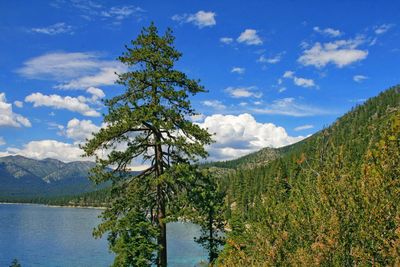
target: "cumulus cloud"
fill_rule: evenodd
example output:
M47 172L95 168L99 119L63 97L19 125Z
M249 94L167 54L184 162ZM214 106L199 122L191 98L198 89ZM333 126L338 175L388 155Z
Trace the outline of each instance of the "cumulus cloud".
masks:
M88 99L82 96L75 97L67 96L64 97L59 95L54 94L50 95L44 95L38 91L37 93L33 93L29 95L25 98L25 102L32 103L34 107L39 107L44 106L53 108L58 109L65 109L70 111L77 112L83 115L87 116L96 117L100 116L99 112L89 106L86 102L88 102Z
M27 127L31 127L31 124L29 120L25 117L19 114L13 112L11 103L7 103L6 97L5 93L0 93L0 126L19 127L23 126Z
M319 68L325 67L328 64L333 64L340 68L362 60L366 58L368 54L367 50L358 49L359 46L365 42L364 38L358 37L354 39L344 40L340 40L333 42L326 43L322 44L318 42L314 44L311 48L304 50L302 55L299 57L298 62L306 66L310 65Z
M375 34L380 35L385 33L395 25L393 24L381 24L383 25L375 26L374 29Z
M233 42L233 38L227 37L222 37L221 39L220 37L220 42L221 42L225 44L231 44Z
M206 100L201 102L204 106L213 108L214 109L218 110L222 110L226 108L226 107L221 101L217 100Z
M59 84L54 87L61 89L85 89L92 86L111 85L114 83L117 78L116 73L126 72L127 67L115 61L102 60L99 54L90 52L77 52L73 53L61 52L52 52L28 60L24 62L23 66L16 71L25 78L57 81Z
M244 43L248 45L260 45L264 43L258 35L256 30L252 29L246 29L245 31L241 33L237 40L240 43Z
M265 147L279 147L291 144L304 139L303 135L295 137L289 136L284 128L275 125L271 123L258 123L252 115L245 113L237 116L231 115L219 115L219 114L206 117L203 123L198 124L203 128L208 129L209 132L216 134L212 137L216 142L211 145L207 148L210 154L210 160L226 160L239 157L258 150Z
M267 104L265 108L256 108L251 111L260 114L278 115L282 115L296 117L303 117L310 116L323 115L332 114L332 112L325 110L312 106L300 103L294 98L281 98L283 99L278 99L269 104Z
M368 79L368 77L363 75L355 75L354 77L353 75L353 80L356 82L360 83L364 81L366 79Z
M65 33L69 33L73 34L73 27L63 22L59 22L52 25L47 26L47 27L36 28L32 28L31 31L31 32L44 34L51 35L55 35Z
M67 124L66 128L64 132L65 136L73 140L78 143L80 143L91 137L93 133L96 133L102 128L96 125L90 120L81 120L74 118L67 123Z
M181 23L191 23L195 25L199 28L210 27L216 25L216 21L215 16L216 18L216 13L212 12L209 12L201 10L194 14L192 14L174 15L171 20L177 21Z
M343 34L340 30L338 30L331 28L329 28L321 29L317 26L313 28L314 31L327 36L332 37L337 37Z
M6 143L3 137L0 136L0 146L5 145L3 144L7 144Z
M256 87L252 86L253 87L229 87L224 90L228 93L229 93L230 96L234 98L245 98L252 97L259 98L263 95L261 94L263 93L256 91Z
M243 74L245 73L245 68L237 67L233 67L231 71L232 73Z
M314 126L309 124L305 125L302 125L294 128L295 131L300 131L314 128Z
M308 88L309 87L315 87L315 85L314 80L310 79L303 78L295 76L293 71L286 71L283 76L283 78L292 79L295 85Z

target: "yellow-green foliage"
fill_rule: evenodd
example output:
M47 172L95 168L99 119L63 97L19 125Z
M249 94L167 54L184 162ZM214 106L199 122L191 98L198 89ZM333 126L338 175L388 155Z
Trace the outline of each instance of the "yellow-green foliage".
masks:
M234 223L224 251L219 260L221 266L400 266L400 129L399 88L394 88L379 99L368 102L366 106L360 107L339 120L331 127L322 131L312 139L307 141L296 151L291 153L261 169L231 175L228 180L231 184L229 199L232 209L228 212ZM238 183L242 183L242 189L237 188ZM388 104L382 108L383 103Z

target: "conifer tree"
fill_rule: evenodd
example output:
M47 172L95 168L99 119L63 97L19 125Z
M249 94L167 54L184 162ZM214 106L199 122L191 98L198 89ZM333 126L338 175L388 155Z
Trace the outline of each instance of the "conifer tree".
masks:
M167 30L163 36L159 35L156 27L153 23L148 27L143 29L137 38L131 42L131 46L126 46L127 51L117 59L131 69L127 72L119 75L118 83L126 88L124 93L105 101L108 111L104 118L105 126L83 146L86 156L96 156L97 166L92 170L91 179L98 183L112 181L112 202L102 215L103 221L94 232L97 237L107 232L111 250L116 253L114 266L147 266L154 263L162 267L167 266L167 251L166 222L171 214L169 208L181 192L190 190L191 183L187 181L187 174L195 169L192 165L198 158L207 156L204 146L212 142L210 133L190 121L190 117L196 114L188 99L189 95L194 95L205 90L196 80L190 79L183 73L174 69L174 64L182 55L174 47L174 37L171 30ZM150 166L138 175L133 175L129 168L135 160L142 160Z

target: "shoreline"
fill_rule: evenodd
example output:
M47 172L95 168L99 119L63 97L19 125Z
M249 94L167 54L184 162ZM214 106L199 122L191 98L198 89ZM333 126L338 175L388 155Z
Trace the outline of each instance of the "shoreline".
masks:
M0 205L30 205L43 206L51 208L72 208L89 209L93 209L104 210L107 208L105 207L87 206L83 206L65 205L53 205L38 203L32 203L14 202L0 202Z

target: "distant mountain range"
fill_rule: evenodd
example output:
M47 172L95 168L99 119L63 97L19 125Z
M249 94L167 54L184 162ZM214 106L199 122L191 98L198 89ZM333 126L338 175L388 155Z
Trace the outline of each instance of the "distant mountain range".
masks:
M66 163L55 159L48 158L41 160L32 159L21 156L7 156L5 157L0 157L0 198L7 198L14 197L19 199L21 198L44 197L66 195L74 195L99 189L88 178L88 172L96 164L92 162L79 161Z

